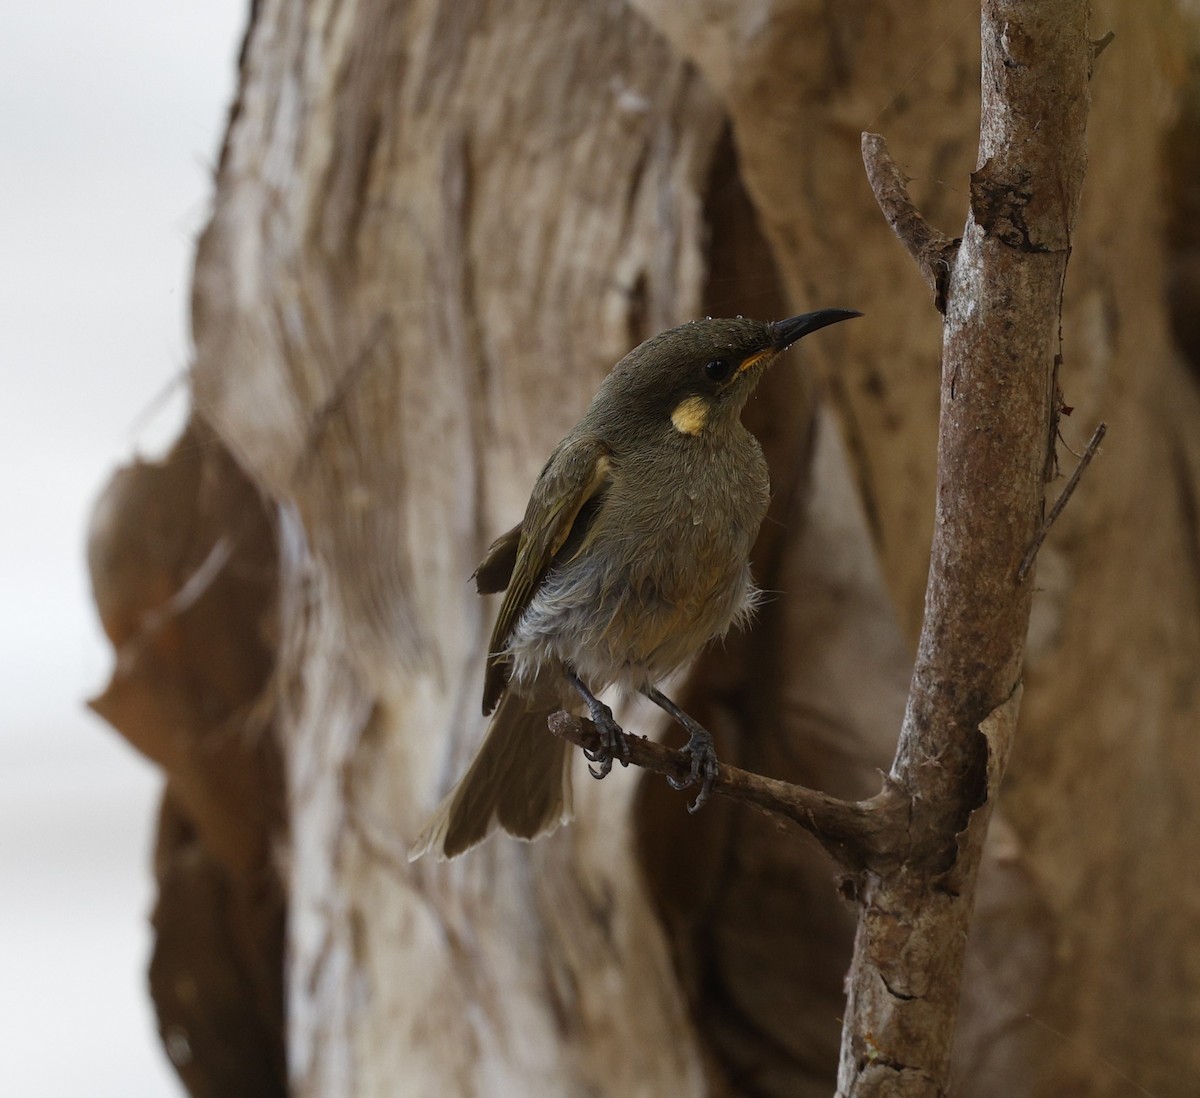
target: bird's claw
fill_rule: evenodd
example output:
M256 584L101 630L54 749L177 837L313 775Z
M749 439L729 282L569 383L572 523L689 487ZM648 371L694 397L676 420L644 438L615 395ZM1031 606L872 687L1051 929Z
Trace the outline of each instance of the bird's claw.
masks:
M597 732L599 742L596 747L583 749L583 753L588 762L598 764L598 768L589 764L588 769L593 778L602 779L611 772L614 758L619 750L623 767L627 765L630 752L626 733L615 720L610 709L598 701L596 707L592 708L590 715Z
M688 807L688 812L694 814L706 803L709 798L713 784L718 774L718 764L712 735L698 726L692 730L687 744L681 749L681 753L690 759L689 775L684 779L678 779L673 776L668 776L668 782L674 790L688 789L700 781L700 787L695 799Z

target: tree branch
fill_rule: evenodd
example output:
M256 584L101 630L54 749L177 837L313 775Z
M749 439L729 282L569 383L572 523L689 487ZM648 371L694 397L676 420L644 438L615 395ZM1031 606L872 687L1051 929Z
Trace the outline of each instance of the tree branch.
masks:
M869 182L877 202L889 224L917 263L920 272L933 293L936 307L940 313L945 313L947 279L960 242L947 237L929 224L911 199L907 187L908 180L891 156L884 137L873 133L862 133L861 151Z
M880 793L866 801L850 802L799 785L766 777L721 762L711 791L791 820L807 830L838 863L852 872L868 868L880 873L894 869L901 856L902 843L910 808L907 796L886 777ZM687 778L690 764L680 752L642 736L627 733L628 763L679 781ZM550 715L548 723L552 733L579 747L593 750L601 744L593 722L561 710Z
M1052 526L1058 519L1075 490L1083 473L1094 457L1107 431L1106 423L1101 422L1097 427L1086 447L1075 469L1042 525L1022 560L1017 572L1018 581L1023 582Z
M1015 576L1043 526L1044 475L1054 437L1055 369L1063 285L1086 164L1085 138L1092 45L1087 35L1089 0L983 0L980 146L963 237L940 282L937 258L945 247L916 211L881 139L864 134L863 159L880 207L936 292L945 292L936 514L922 630L892 777L911 798L910 846L898 873L861 875L858 890L861 909L848 990L838 1082L838 1098L946 1094L966 940L988 818L1017 718L1032 587Z

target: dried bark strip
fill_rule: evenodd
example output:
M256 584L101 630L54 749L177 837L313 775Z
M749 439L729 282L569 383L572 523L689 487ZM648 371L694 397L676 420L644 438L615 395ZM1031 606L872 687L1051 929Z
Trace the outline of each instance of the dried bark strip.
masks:
M1003 771L1004 751L997 759L980 727L1003 708L1006 723L1015 721L1033 583L1013 579L1042 522L1043 488L1054 410L1054 368L1062 288L1086 163L1085 138L1090 57L1087 0L1055 0L1035 6L1012 0L983 0L982 110L979 167L972 177L970 212L948 280L943 346L936 521L922 632L892 778L914 799L908 858L895 874L863 873L858 887L863 906L850 978L837 1093L852 1098L874 1095L945 1095L963 959L988 809Z

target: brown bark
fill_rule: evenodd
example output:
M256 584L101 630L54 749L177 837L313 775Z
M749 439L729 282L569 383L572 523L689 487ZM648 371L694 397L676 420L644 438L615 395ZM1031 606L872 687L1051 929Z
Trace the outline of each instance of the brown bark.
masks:
M89 544L89 566L101 619L118 655L113 680L90 705L167 773L154 860L158 897L153 919L156 936L149 977L164 1046L192 1095L256 1096L285 1093L283 976L285 895L274 858L286 839L280 752L269 686L276 644L272 622L276 597L275 534L261 499L205 425L194 422L162 463L138 463L117 473L96 507Z
M852 1096L946 1094L965 948L988 821L1007 763L1017 719L1033 585L1021 567L1043 524L1043 483L1052 476L1057 432L1061 310L1071 238L1085 175L1089 69L1088 0L1063 0L1031 6L1018 0L984 0L983 13L982 111L979 165L971 178L971 202L963 238L946 275L935 531L921 636L892 778L911 799L907 850L895 872L863 875L858 895L863 907L850 974L838 1093ZM922 253L914 233L909 251Z
M180 895L225 897L207 925L180 923L189 972L236 940L243 983L212 985L170 1036L190 1042L190 1087L223 1079L220 1049L198 1038L220 1001L269 1002L281 951L252 900L280 843L288 916L287 1039L295 1093L830 1093L854 911L834 894L834 864L796 829L717 799L695 818L658 778L581 783L574 826L533 847L496 839L457 864L407 866L406 843L476 743L478 687L489 619L465 583L488 540L516 520L536 470L614 361L642 336L702 312L771 316L830 304L863 309L869 317L804 350L803 368L777 372L747 413L771 461L775 499L753 562L772 599L751 631L701 658L679 698L717 733L723 761L854 801L874 794L900 725L934 530L937 310L873 202L857 152L861 130L884 131L931 226L959 223L978 132L978 5L972 0L821 4L813 0L455 3L321 5L265 0L257 8L195 280L195 400L203 454L230 452L272 518L206 590L254 573L266 588L188 607L177 597L208 558L213 531L181 521L182 554L150 591L100 597L117 646L155 622L170 624L139 692L138 722L117 722L168 769L173 793L164 842L199 866L188 892L165 893L159 923ZM1165 333L1160 147L1194 39L1175 2L1096 0L1093 27L1118 33L1096 67L1089 176L1063 310L1064 437L1078 448L1100 418L1110 438L1038 557L1019 736L980 875L955 1067L963 1095L1126 1093L1127 1081L1170 1095L1197 1074L1198 886L1179 869L1196 861L1200 539L1196 535L1200 402ZM1022 671L1019 645L986 669L949 668L979 688L949 701L957 727L1011 733L1004 701ZM207 510L165 483L146 489L158 514L209 514L228 535L247 521L241 505ZM128 518L110 526L114 560L154 541ZM1018 527L997 531L1007 553L1037 528L1037 494ZM244 675L214 711L206 707L227 663ZM245 1025L246 1042L277 1064L278 1030L261 1040ZM264 643L246 645L269 607L277 623ZM279 747L281 779L257 754ZM1025 508L1036 463L1019 474ZM982 751L961 760L981 778Z
M481 5L367 5L330 14L292 5L264 5L249 48L247 85L225 159L216 216L201 245L196 279L197 400L257 480L285 501L282 671L289 681L288 780L293 820L290 882L290 1053L298 1093L391 1094L399 1078L415 1093L699 1093L700 1060L661 933L620 837L624 784L578 798L590 823L533 846L495 841L461 864L407 866L402 853L479 735L479 678L488 622L465 582L489 540L523 504L521 494L601 376L630 343L698 309L702 279L700 195L722 116L700 81L644 23L609 5L572 8L526 0L497 17ZM278 176L262 170L264 142L282 149Z

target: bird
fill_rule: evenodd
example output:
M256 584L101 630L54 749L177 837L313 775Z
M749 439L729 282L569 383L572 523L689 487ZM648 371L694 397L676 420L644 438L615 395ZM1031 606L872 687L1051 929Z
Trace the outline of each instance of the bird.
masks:
M687 776L675 787L699 786L692 812L704 805L718 768L711 734L659 690L658 684L693 658L708 642L749 619L759 598L748 559L769 502L768 469L759 442L741 423L742 409L770 363L805 335L862 314L847 309L821 309L772 323L737 317L697 319L656 335L626 354L603 381L582 418L558 445L535 481L522 521L493 542L473 576L479 595L505 592L491 635L484 671L483 714L492 720L470 767L442 801L411 847L410 860L431 853L441 860L462 854L498 829L531 841L572 818L569 746L546 727L555 710L587 711L599 734L599 746L586 753L592 775L602 779L627 750L623 731L598 695L611 686L649 698L685 729Z

